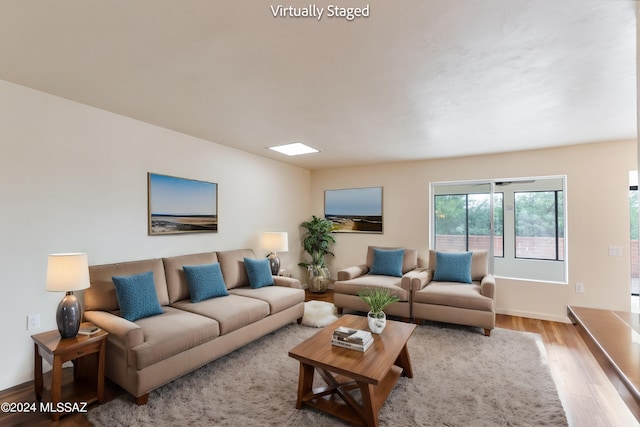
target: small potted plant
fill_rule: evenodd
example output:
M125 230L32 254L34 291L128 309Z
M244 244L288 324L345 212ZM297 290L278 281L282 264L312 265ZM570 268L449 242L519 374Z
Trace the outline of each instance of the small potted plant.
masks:
M392 303L399 301L398 297L391 294L389 290L385 289L366 289L358 293L359 297L366 302L370 309L367 316L369 329L370 329L372 333L381 334L386 325L386 315L383 310Z

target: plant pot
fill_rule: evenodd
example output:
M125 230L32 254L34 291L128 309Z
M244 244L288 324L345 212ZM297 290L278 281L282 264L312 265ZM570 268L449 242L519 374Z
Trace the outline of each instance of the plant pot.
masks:
M369 310L367 317L368 322L368 326L371 332L377 334L381 334L384 329L386 325L386 316L383 311L375 313Z
M328 285L330 280L330 274L329 270L325 267L315 266L308 266L309 291L316 293L324 293L328 289Z

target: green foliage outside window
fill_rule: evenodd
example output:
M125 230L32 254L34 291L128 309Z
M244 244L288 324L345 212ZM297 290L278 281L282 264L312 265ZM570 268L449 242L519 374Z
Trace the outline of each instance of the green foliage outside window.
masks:
M467 234L467 220L468 222L468 234L478 236L486 236L490 235L490 200L488 194L472 194L464 195L439 195L435 197L436 221L435 225L436 235L463 235ZM499 236L503 235L503 195L500 193L494 193L494 221L495 235Z
M520 192L515 194L516 224L516 236L529 237L556 237L556 221L558 230L558 237L564 236L564 221L562 191L547 191L545 192ZM556 201L556 193L559 197Z

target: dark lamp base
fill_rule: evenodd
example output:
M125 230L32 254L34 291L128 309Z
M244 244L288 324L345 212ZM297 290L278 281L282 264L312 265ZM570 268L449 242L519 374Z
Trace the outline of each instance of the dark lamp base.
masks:
M279 272L280 268L280 259L274 254L276 253L270 253L268 257L270 264L271 271L272 275L277 276Z
M56 319L59 332L62 338L69 338L77 336L81 321L81 310L77 299L72 292L67 292L65 296L59 304L56 313Z

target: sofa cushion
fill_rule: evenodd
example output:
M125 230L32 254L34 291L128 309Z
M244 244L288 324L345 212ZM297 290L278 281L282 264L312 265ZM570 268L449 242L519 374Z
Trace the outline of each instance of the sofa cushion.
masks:
M245 286L249 286L249 281L246 269L244 265L244 258L255 258L255 255L252 249L242 249L238 250L233 250L217 252L216 254L219 262L220 262L222 273L228 290L229 289Z
M402 277L402 268L405 249L389 249L373 248L374 256L370 274L375 275L384 275L398 277Z
M130 321L134 321L143 318L163 313L156 294L153 271L143 273L129 276L113 276L112 280L114 283L121 316Z
M471 279L474 281L479 281L489 274L488 265L488 251L484 250L472 250L471 273ZM429 253L428 269L435 270L437 266L436 259L436 255L438 251L430 250Z
M402 272L403 274L416 268L418 264L418 251L415 249L406 249L405 247L402 268ZM370 271L373 264L374 258L374 248L387 249L403 249L401 248L379 247L369 246L367 252L366 265Z
M341 281L336 281L334 284L334 292L337 294L344 294L358 296L361 291L366 288L376 289L377 288L388 289L391 293L391 294L396 296L402 301L409 301L409 292L401 287L401 278L397 277L377 275L364 275L351 280Z
M223 335L258 321L268 316L270 308L268 303L254 298L249 298L231 294L224 297L209 299L196 303L192 303L188 300L182 300L172 304L173 307L210 318L216 320L220 326L220 334Z
M165 273L162 259L147 259L149 260L134 261L93 266L89 266L90 280L90 287L84 291L84 309L88 311L93 310L100 310L112 312L119 309L115 288L112 278L114 276L125 276L138 274L150 271L154 272L153 273L157 297L161 306L169 305L169 300L167 290L167 283L165 279Z
M161 315L142 319L135 322L144 331L144 343L130 349L129 365L139 370L172 356L209 341L220 335L219 325L215 320L170 307L164 307L165 312Z
M470 285L457 282L430 282L425 288L414 293L413 302L416 303L440 305L476 310L487 311L493 311L493 299L481 295L480 290L480 285L476 282Z
M162 259L164 266L169 300L169 304L179 300L190 298L190 293L183 266L195 266L199 265L212 264L218 261L217 257L215 252L208 252L204 253L192 254L172 257L166 257Z
M436 252L436 268L434 274L433 281L472 283L471 276L471 268L472 252Z
M237 288L230 290L231 294L257 299L269 303L270 314L274 314L304 302L305 294L305 290L280 286L270 286L256 289L248 287Z
M227 296L228 294L221 271L219 263L215 263L197 266L184 266L183 269L188 283L190 294L190 298L191 302L198 302L207 299L216 297Z
M250 286L255 289L273 285L274 283L270 267L269 259L266 258L262 259L244 258L244 263L249 280Z

